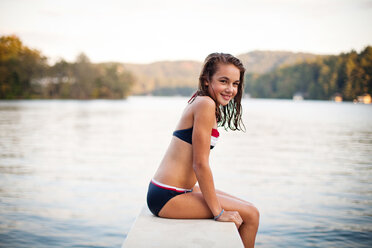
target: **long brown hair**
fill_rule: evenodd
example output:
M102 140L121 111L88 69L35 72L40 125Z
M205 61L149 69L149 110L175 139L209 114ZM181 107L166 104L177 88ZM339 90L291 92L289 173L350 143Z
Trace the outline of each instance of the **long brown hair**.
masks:
M199 78L199 84L197 92L192 96L189 102L194 100L198 96L208 96L214 99L210 95L208 91L208 87L204 82L210 82L213 76L218 69L218 64L231 64L237 67L240 71L240 75L238 89L236 96L225 106L220 105L214 100L216 103L216 115L218 126L222 126L226 129L237 130L246 130L241 118L242 114L241 98L243 94L244 84L243 86L245 69L243 65L239 59L230 54L220 53L212 53L206 57Z

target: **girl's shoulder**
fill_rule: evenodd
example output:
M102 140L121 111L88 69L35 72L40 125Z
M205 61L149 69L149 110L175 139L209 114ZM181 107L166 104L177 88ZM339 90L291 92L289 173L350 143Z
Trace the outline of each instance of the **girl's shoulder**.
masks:
M192 108L191 113L192 111L193 118L197 118L197 116L202 117L203 120L210 120L215 122L216 117L215 113L216 109L216 104L213 99L208 96L197 96L193 102L191 108Z
M216 105L216 104L214 100L211 97L207 96L197 96L193 102L194 106L193 107L198 110L203 109L212 109L214 112Z

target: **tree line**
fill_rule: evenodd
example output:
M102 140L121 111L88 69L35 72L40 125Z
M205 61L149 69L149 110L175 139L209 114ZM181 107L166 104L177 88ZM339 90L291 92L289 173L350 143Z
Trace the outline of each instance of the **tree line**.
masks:
M343 53L337 56L331 56L319 57L312 61L308 62L303 62L290 66L280 67L273 71L264 74L248 73L245 77L245 92L250 94L253 98L292 98L294 94L301 94L304 98L311 99L328 100L337 95L341 95L343 99L351 101L364 94L368 94L372 95L372 47L368 46L359 53L352 51L348 53Z
M47 58L38 51L25 46L17 36L1 36L0 41L0 99L95 99L99 98L116 99L126 98L130 93L161 95L191 95L197 85L196 80L201 66L200 62L183 61L155 63L147 65L135 65L115 63L107 63L97 64L91 63L86 55L80 53L75 62L68 62L62 59L52 65L48 65ZM315 99L328 100L337 95L341 95L344 100L353 100L366 93L372 95L372 47L368 46L359 53L353 51L335 56L314 56L310 54L299 54L294 58L302 57L306 60L293 65L283 65L266 72L247 70L245 78L245 92L256 98L292 98L294 94L300 94L307 99ZM246 55L254 56L256 65L267 65L269 55L257 53ZM278 64L282 59L290 60L294 55L281 53L272 64Z
M124 70L120 64L116 63L92 64L86 55L80 53L75 62L69 63L62 59L50 67L47 63L47 58L38 51L25 46L17 36L2 36L0 39L0 99L94 99L98 98L119 99L127 97L135 80L132 74L128 71Z

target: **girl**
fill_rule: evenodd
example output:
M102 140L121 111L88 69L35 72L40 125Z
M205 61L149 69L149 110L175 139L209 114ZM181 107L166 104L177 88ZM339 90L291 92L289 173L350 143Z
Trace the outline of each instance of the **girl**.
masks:
M149 186L147 198L148 207L154 215L165 218L194 219L213 218L217 221L231 222L235 223L245 247L254 247L255 239L259 223L259 212L253 204L215 189L211 169L209 165L209 151L215 146L219 136L217 125L234 130L241 130L242 123L241 118L241 103L244 74L245 70L240 60L229 54L214 53L207 56L199 78L199 87L197 92L191 97L173 134L171 142L160 165ZM195 185L197 181L199 186Z

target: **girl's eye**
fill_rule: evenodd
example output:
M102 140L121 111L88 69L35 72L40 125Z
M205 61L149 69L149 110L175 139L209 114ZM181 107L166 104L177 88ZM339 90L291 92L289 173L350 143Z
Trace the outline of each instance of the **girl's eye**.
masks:
M222 80L219 82L225 83L228 81L226 80Z
M238 87L239 85L239 83L234 83L234 86Z

